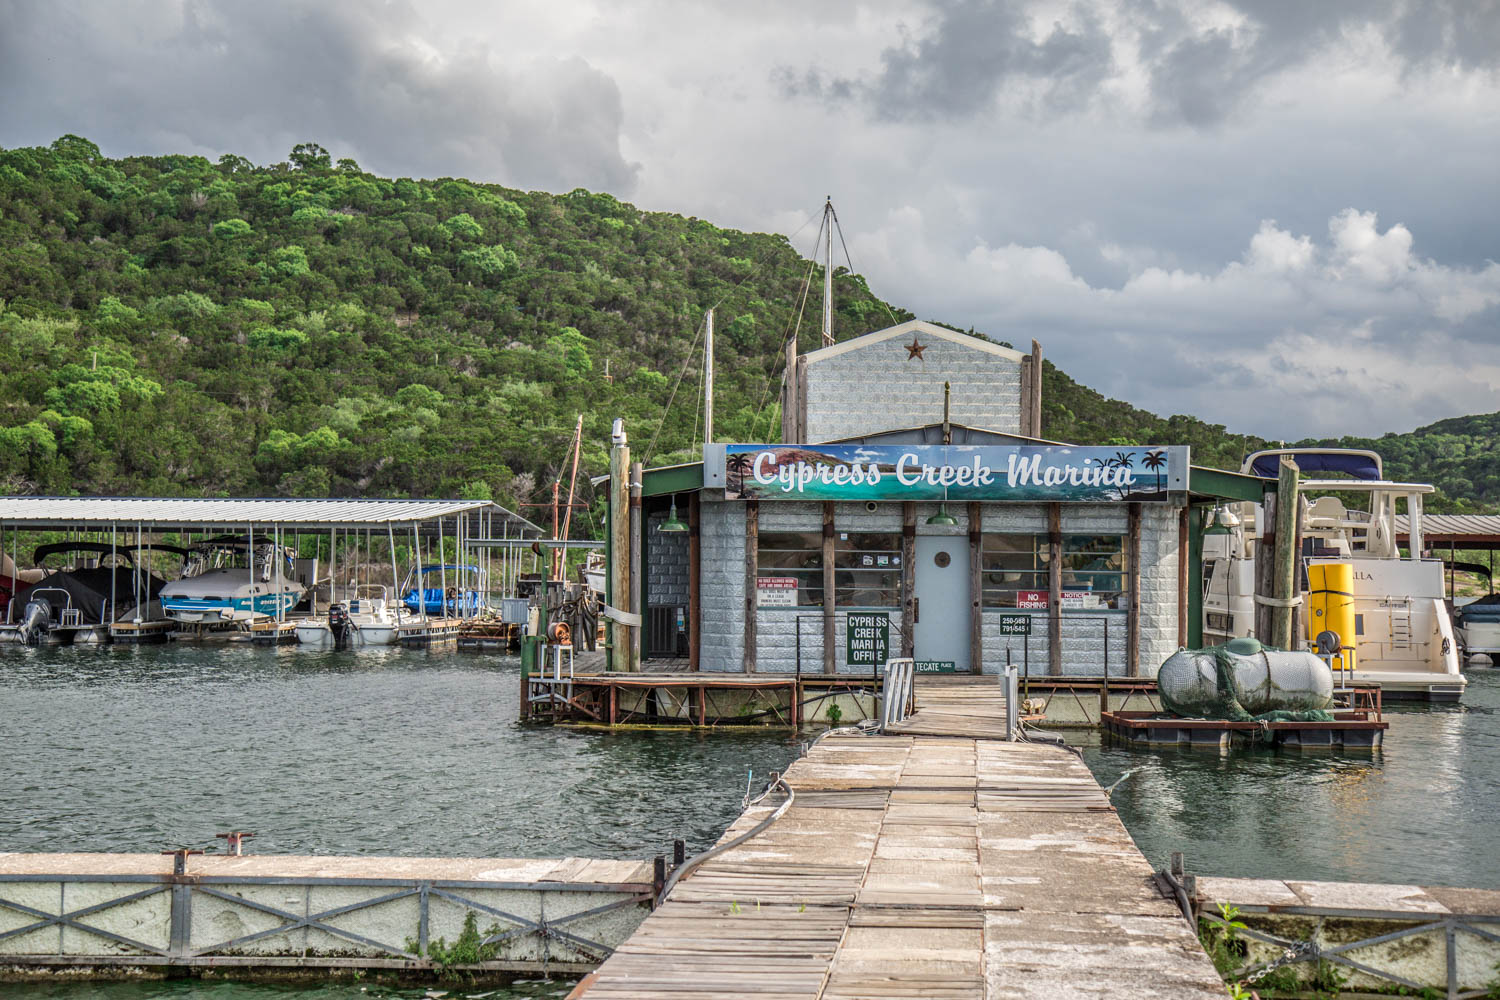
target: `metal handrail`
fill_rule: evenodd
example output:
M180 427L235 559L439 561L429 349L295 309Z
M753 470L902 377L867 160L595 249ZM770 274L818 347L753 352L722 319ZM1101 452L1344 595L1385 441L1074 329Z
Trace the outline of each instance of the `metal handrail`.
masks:
M914 706L913 680L916 661L912 658L895 658L887 660L881 698L880 732L888 732L891 726L907 720Z

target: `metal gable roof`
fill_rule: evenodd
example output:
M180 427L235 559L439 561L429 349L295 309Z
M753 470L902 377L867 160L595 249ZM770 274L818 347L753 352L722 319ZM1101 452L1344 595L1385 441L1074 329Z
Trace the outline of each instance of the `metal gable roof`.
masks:
M430 522L462 515L472 526L485 516L514 533L544 535L541 527L493 502L473 500L333 499L261 498L255 499L197 498L11 497L0 497L0 524L10 527L53 528L142 524L158 529L234 526L253 524L296 526L310 528L358 528Z

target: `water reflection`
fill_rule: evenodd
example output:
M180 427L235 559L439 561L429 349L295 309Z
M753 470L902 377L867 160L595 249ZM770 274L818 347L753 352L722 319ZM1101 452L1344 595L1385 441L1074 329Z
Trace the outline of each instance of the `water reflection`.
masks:
M1391 724L1382 753L1366 756L1271 750L1221 754L1178 748L1142 750L1091 744L1084 757L1105 785L1133 767L1145 767L1115 790L1113 800L1134 839L1154 864L1164 864L1172 850L1184 850L1192 870L1233 876L1427 883L1495 888L1500 885L1500 860L1494 856L1493 818L1500 809L1500 714L1500 672L1470 671L1470 686L1462 706L1395 706L1387 711Z
M705 847L737 813L748 767L760 774L786 766L796 749L784 733L611 733L525 726L519 722L519 672L516 660L485 654L377 649L354 652L175 644L163 647L0 649L0 717L7 720L7 754L0 761L0 850L145 850L209 842L221 829L255 830L257 850L269 853L380 853L413 855L646 857L669 849L674 837Z

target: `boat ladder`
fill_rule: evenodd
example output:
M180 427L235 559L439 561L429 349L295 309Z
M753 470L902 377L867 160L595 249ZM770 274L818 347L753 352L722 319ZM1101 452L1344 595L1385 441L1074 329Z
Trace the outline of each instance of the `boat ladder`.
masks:
M1411 598L1388 597L1385 603L1390 610L1389 621L1391 646L1392 650L1410 650L1413 643Z

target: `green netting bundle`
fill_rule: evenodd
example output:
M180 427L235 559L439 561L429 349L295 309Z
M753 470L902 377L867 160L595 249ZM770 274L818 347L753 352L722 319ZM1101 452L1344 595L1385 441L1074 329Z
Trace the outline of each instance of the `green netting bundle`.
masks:
M1333 721L1326 709L1332 702L1333 678L1329 666L1310 652L1280 650L1247 638L1239 638L1222 645L1194 651L1181 649L1164 663L1158 673L1158 689L1164 709L1182 717L1236 721Z

